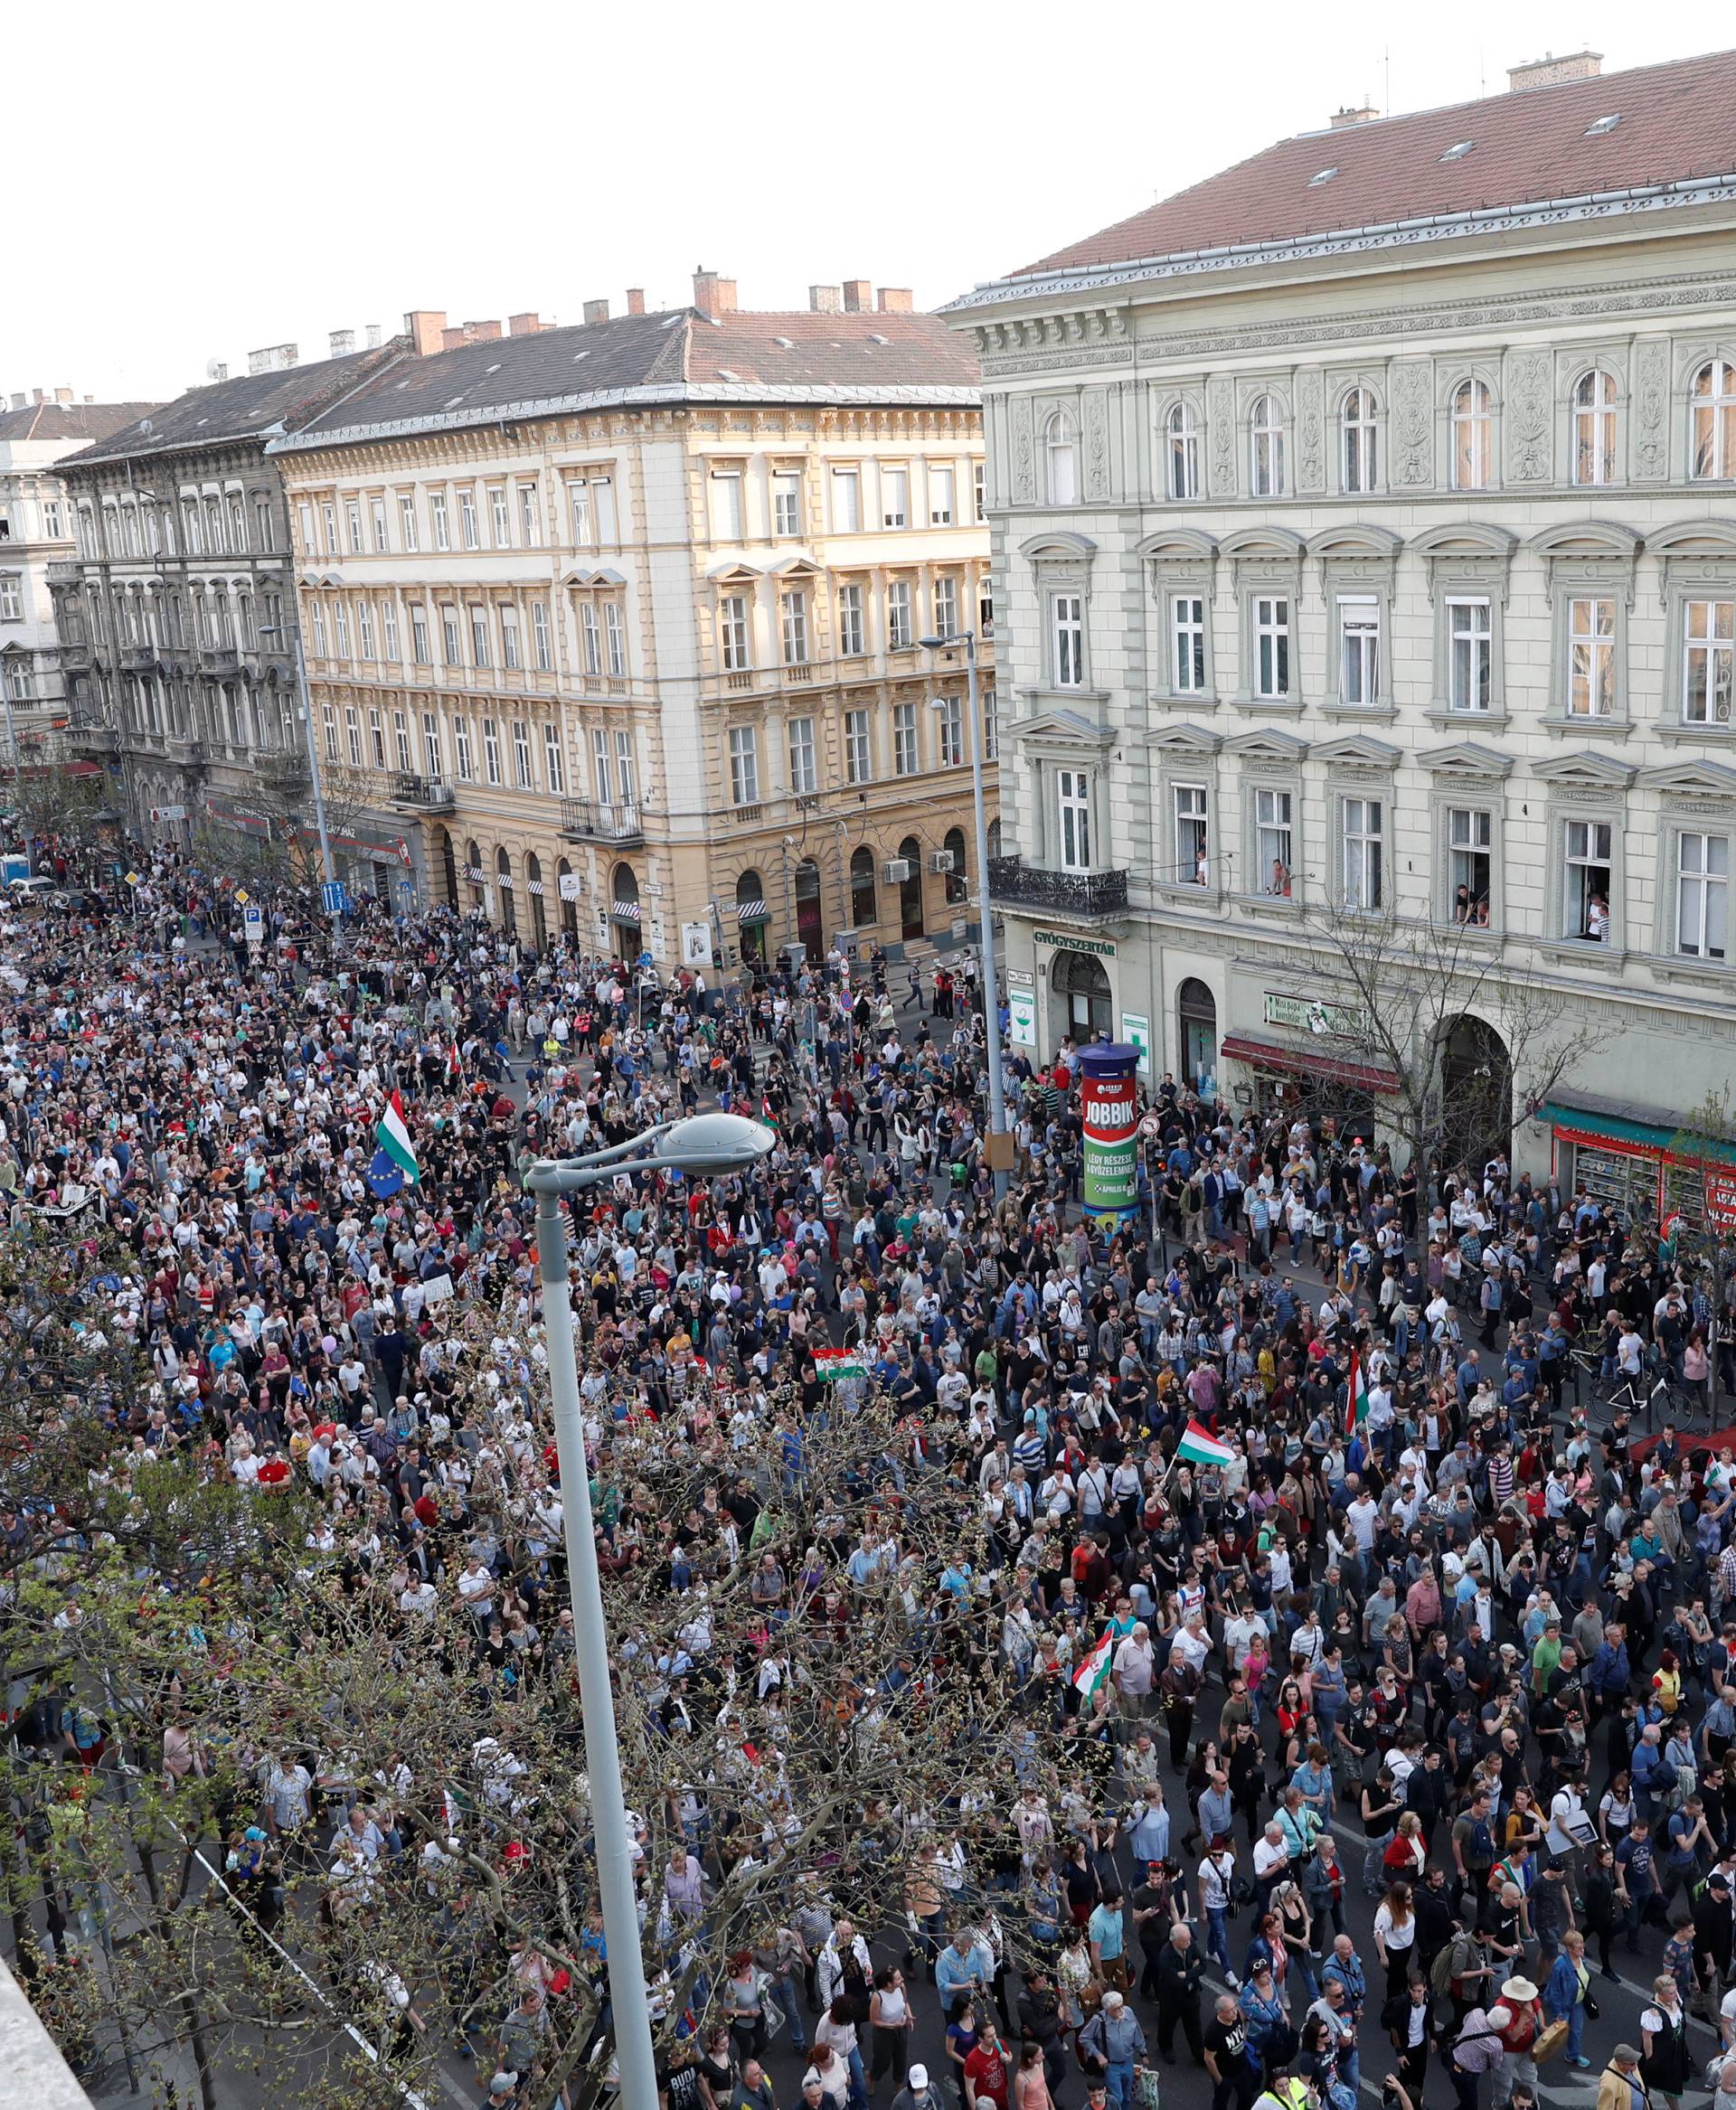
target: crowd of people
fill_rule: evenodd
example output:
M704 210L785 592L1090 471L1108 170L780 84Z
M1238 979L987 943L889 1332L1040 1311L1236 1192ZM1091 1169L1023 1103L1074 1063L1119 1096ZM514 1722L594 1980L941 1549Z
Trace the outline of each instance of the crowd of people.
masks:
M678 1957L727 1871L698 1786L678 1850L639 1862L647 1952L665 1957L668 2110L773 2110L787 2046L813 2110L1143 2104L1178 2050L1205 2070L1214 2110L1354 2110L1365 2021L1389 2041L1395 2110L1420 2110L1435 2073L1467 2110L1534 2103L1539 2053L1583 2068L1582 2030L1619 1952L1650 1955L1655 1991L1605 2074L1599 2110L1678 2097L1696 2077L1686 2019L1698 2007L1736 2036L1736 1444L1694 1450L1672 1423L1643 1442L1609 1389L1658 1366L1715 1418L1736 1305L1728 1259L1506 1163L1401 1165L1356 1121L1233 1110L1162 1077L1148 1095L1148 1210L1118 1226L1081 1221L1076 1050L1003 1057L1015 1161L1000 1198L984 1146L988 1033L969 971L922 981L878 956L659 984L562 936L536 955L475 917L360 910L336 947L286 891L251 945L231 888L170 853L139 854L137 884L0 928L0 1182L19 1213L93 1225L88 1291L153 1371L117 1430L116 1472L182 1450L261 1497L289 1482L317 1496L320 1550L383 1566L406 1619L457 1604L504 1699L501 1740L476 1760L485 1797L511 1799L510 1693L569 1656L559 1480L531 1354L498 1339L478 1385L465 1315L512 1312L533 1340L537 1294L524 1164L611 1145L703 1103L755 1113L778 1139L754 1172L704 1186L621 1179L587 1199L572 1227L594 1506L605 1562L634 1563L690 1615L665 1710L711 1647L706 1590L750 1568L766 1616L726 1670L754 1735L778 1736L779 1619L847 1627L851 1604L901 1592L915 1655L958 1643L1032 1722L1031 1755L995 1807L862 1812L904 1870L897 1922L854 1926L808 1864L775 1915L696 1995ZM788 1546L771 1535L774 1490L732 1468L729 1430L709 1431L686 1517L651 1514L636 1471L647 1442L692 1440L720 1375L746 1428L775 1419L790 1493L823 1390L814 1352L841 1345L919 1435L903 1463L969 1489L976 1531L946 1567L919 1574L878 1502L895 1461L865 1461L858 1508ZM409 1816L415 1766L359 1784L296 1747L254 1753L230 1835L229 1872L270 1922L291 1860L317 1860L327 1917L359 1911L394 1862L439 1899L448 1843ZM469 2039L495 2110L525 2101L571 1978L528 1940L506 1955L510 2001ZM419 1178L383 1195L369 1181L377 1122L398 1093ZM90 1716L73 1691L35 1721L43 1747L90 1763ZM198 1726L169 1711L160 1758L171 1783L208 1765ZM606 1947L593 1907L581 1964L607 2016ZM422 2028L415 1986L399 1983L407 2042ZM1359 1892L1373 1908L1371 1947L1346 1923Z

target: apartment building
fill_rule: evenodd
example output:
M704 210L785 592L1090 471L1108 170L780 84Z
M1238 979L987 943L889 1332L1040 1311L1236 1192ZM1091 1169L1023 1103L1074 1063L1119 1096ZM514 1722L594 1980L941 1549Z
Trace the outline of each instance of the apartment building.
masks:
M1323 912L1460 932L1514 1002L1543 995L1595 1045L1542 1105L1513 1105L1517 1154L1651 1211L1671 1201L1671 1142L1683 1115L1729 1079L1736 1035L1728 896L1736 822L1736 64L1731 52L1602 77L1596 53L1514 69L1508 94L1400 118L1353 108L950 306L982 363L1005 692L1007 856L991 882L1006 918L1015 1037L1046 1048L1067 1031L1136 1039L1148 1061L1243 1106L1362 1105L1378 1120L1392 1076L1331 1058L1347 997L1319 927ZM1478 1076L1505 1060L1476 1017L1465 1020Z
M598 950L709 967L800 942L819 954L840 934L896 945L963 936L973 859L964 655L925 650L922 636L976 631L983 658L983 737L994 755L993 631L976 359L954 334L894 289L816 287L803 312L744 312L728 278L699 273L691 306L650 313L637 292L618 316L591 301L580 325L547 328L534 314L456 327L426 310L406 318L410 354L328 412L270 443L289 506L317 738L325 758L398 814L424 898L484 912L539 946L557 928Z

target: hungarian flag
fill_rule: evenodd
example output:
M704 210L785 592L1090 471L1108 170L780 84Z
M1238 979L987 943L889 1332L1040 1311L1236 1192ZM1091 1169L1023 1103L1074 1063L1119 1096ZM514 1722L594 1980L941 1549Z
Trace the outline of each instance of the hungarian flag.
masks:
M1114 1643L1114 1629L1108 1626L1099 1642L1082 1660L1073 1674L1072 1684L1087 1699L1093 1697L1109 1675Z
M1235 1455L1231 1446L1215 1437L1195 1418L1190 1418L1177 1446L1177 1460L1205 1465L1226 1466L1232 1463Z
M394 1089L378 1125L376 1135L377 1148L368 1172L368 1183L378 1198L386 1199L407 1184L418 1182L420 1174L399 1092Z
M813 1352L817 1378L824 1382L865 1379L868 1373L867 1364L859 1349L823 1348Z
M1353 1352L1346 1390L1345 1436L1353 1439L1368 1415L1368 1393L1366 1380L1359 1355Z

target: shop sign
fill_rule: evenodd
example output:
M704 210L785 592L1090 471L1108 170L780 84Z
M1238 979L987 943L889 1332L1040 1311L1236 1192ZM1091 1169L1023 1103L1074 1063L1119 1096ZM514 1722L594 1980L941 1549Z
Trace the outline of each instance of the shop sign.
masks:
M1151 1050L1151 1029L1148 1016L1124 1010L1122 1016L1122 1038L1138 1050L1138 1072L1149 1078L1152 1073Z
M1009 1018L1009 1038L1014 1045L1034 1049L1037 1045L1035 994L1033 988L1010 987L1007 993Z
M1358 1009L1268 990L1263 996L1263 1016L1266 1025L1285 1027L1322 1037L1328 1036L1358 1041L1366 1030L1366 1014Z
M1108 958L1117 958L1117 947L1114 941L1099 940L1038 929L1032 934L1034 944L1051 947L1090 954Z

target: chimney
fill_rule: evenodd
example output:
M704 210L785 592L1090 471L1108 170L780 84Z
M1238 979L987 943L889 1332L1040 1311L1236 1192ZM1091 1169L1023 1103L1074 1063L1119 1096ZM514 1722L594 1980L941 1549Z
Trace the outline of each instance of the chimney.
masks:
M293 368L298 359L298 347L293 344L284 344L249 352L249 372L254 375Z
M45 391L41 389L35 389L31 391L33 405L42 405L45 400Z
M365 347L370 350L379 348L382 342L382 325L375 324L367 324L365 327Z
M20 391L13 394L11 398L11 408L15 411L26 407L27 398L24 392Z
M497 320L484 320L466 323L463 326L465 342L468 344L498 341L504 336L503 324Z
M1346 105L1333 114L1330 119L1330 129L1345 128L1375 121L1380 113L1373 105L1365 101L1354 106Z
M832 314L842 312L843 303L840 287L833 285L810 285L808 291L810 311L815 313Z
M329 356L333 358L346 356L354 353L355 346L355 332L350 328L328 332Z
M440 348L443 352L462 348L467 340L464 329L457 325L442 329Z
M1583 50L1559 58L1546 52L1543 60L1508 69L1509 93L1518 93L1573 81L1599 78L1603 53Z
M86 395L83 400L84 403L88 405L94 403L96 400L93 395Z
M641 287L628 287L626 293L626 311L628 316L643 316L646 313L645 289Z
M74 400L74 392L71 388L57 387L54 391L55 402L62 404L71 404Z
M509 334L514 337L540 334L546 326L535 311L528 311L512 316L508 322Z
M585 301L582 307L583 323L587 325L603 323L609 319L609 301L605 298L597 298Z
M445 348L443 341L445 319L444 311L411 311L404 317L404 331L410 340L413 353L418 356L430 356Z
M866 279L844 280L842 290L844 313L865 313L873 311L872 283Z
M882 287L878 293L877 303L879 312L885 314L910 314L913 312L913 295L910 288Z
M697 267L693 276L693 306L708 316L734 312L737 307L737 283L731 278L726 278L712 271Z

